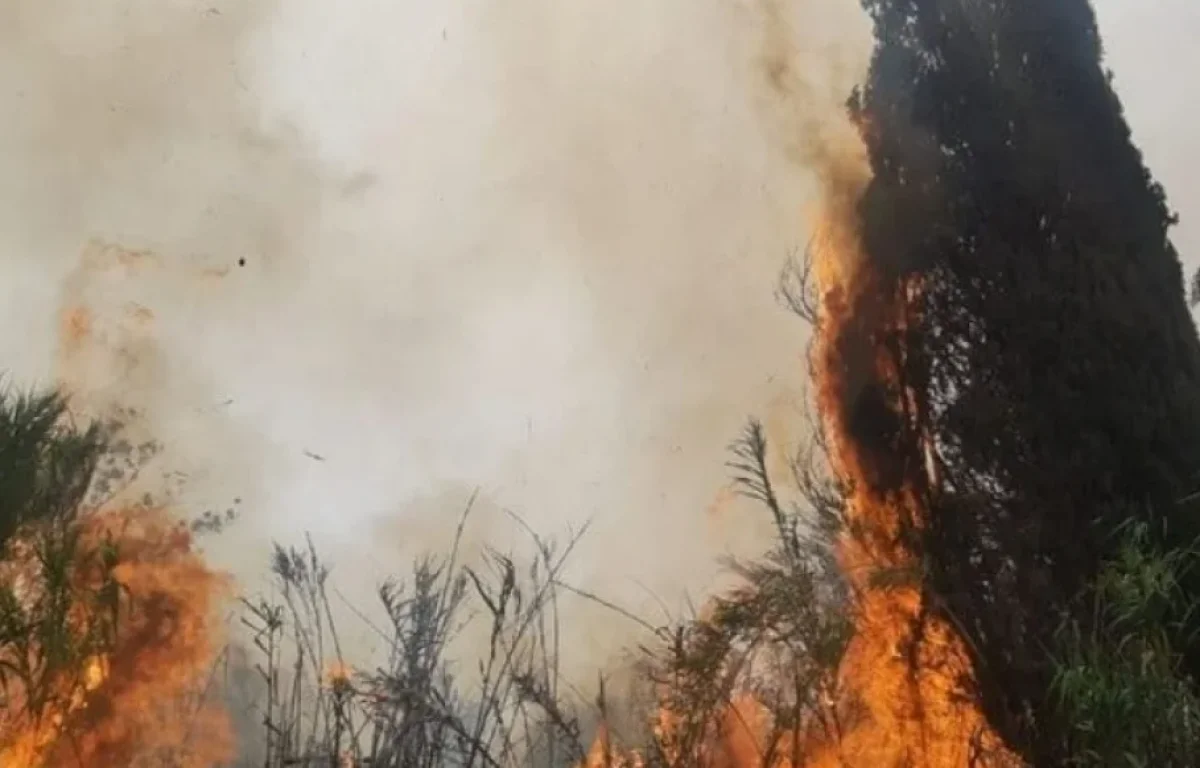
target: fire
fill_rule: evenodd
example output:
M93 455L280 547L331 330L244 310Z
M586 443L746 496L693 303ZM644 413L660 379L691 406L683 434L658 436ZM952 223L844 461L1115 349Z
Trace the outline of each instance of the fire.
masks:
M125 508L92 512L84 519L81 552L112 551L119 557L110 575L124 597L116 619L116 634L106 654L88 657L75 670L68 666L47 680L50 689L47 710L38 714L29 707L31 691L19 684L9 684L0 744L0 765L22 768L49 766L146 766L162 764L199 768L221 763L233 756L233 742L224 711L200 695L217 657L219 634L214 631L214 614L228 587L224 577L211 571L194 548L189 532L171 519L165 510L154 508ZM79 589L94 592L101 588L102 569L92 560L76 572ZM15 558L5 565L10 573L34 567L34 561ZM68 625L73 631L84 632L82 607Z
M154 489L131 484L104 498L89 499L77 520L78 534L66 559L68 607L53 631L31 632L29 643L0 643L0 666L27 671L0 679L0 765L12 768L105 768L109 766L203 768L227 763L235 754L231 724L223 706L208 694L222 646L221 617L216 613L230 595L231 582L206 564L187 527L175 520L168 509L128 498ZM106 417L119 405L107 393L127 385L128 373L154 352L154 310L135 301L115 305L109 300L126 282L162 268L154 253L94 242L83 248L78 266L65 282L59 317L58 378L86 417ZM9 585L17 603L46 606L44 586L50 577L39 551L39 537L69 535L40 529L26 531L11 542L0 568L0 584Z
M44 765L44 757L59 736L67 720L87 705L89 696L103 684L108 675L108 661L102 656L93 656L84 663L79 680L66 684L61 701L61 707L46 714L38 721L23 724L7 722L14 719L14 710L18 711L24 704L20 690L8 698L8 712L5 725L16 732L10 745L0 750L0 764L18 767Z
M766 708L751 695L742 694L735 697L726 709L718 715L715 731L720 736L706 745L704 751L704 768L745 768L762 765L762 758L769 750L770 716ZM623 751L613 743L607 727L602 723L599 732L580 768L645 768L652 763L636 750ZM681 719L667 707L658 711L653 730L665 763L672 766L687 764L687 759L675 745ZM792 768L789 762L784 760L771 762L772 768Z
M970 697L972 670L961 636L924 602L918 554L904 542L905 533L919 528L923 519L923 494L937 483L925 458L930 438L919 434L916 397L900 378L905 333L918 321L919 281L895 281L875 272L861 253L857 229L857 203L871 176L859 132L849 128L840 135L825 135L821 152L812 153L823 197L813 222L812 265L819 310L811 372L833 473L845 482L847 528L837 543L838 563L853 590L854 633L837 671L839 700L829 703L840 716L836 734L813 723L803 723L781 736L772 726L767 708L748 694L735 697L718 716L715 739L700 758L705 768L960 768L968 765L1015 766L1021 763L1004 747ZM602 731L584 765L637 768L645 763L638 754L616 754ZM660 712L656 734L659 746L670 744L675 716L666 710ZM889 441L890 430L910 437L902 446ZM888 420L897 420L901 428L888 430ZM669 765L686 763L667 755Z
M106 658L101 656L94 656L88 660L84 670L83 679L83 684L85 693L89 693L97 689L104 681L108 675L108 663Z
M353 668L342 661L336 660L331 662L327 665L323 675L323 682L326 687L336 692L343 691L351 685L354 674Z
M927 615L920 590L919 564L910 550L900 544L902 524L920 525L922 478L906 474L925 472L923 463L887 454L890 447L864 446L858 436L863 430L849 421L861 417L863 398L875 396L893 414L905 413L908 395L898 378L889 341L901 336L909 321L913 289L882 291L857 250L853 214L845 203L857 199L844 187L826 197L841 204L827 208L820 219L813 254L822 313L812 371L817 384L818 406L828 432L833 470L848 482L847 514L849 529L839 544L839 563L858 596L856 632L838 673L844 686L864 707L857 723L837 740L818 749L808 765L925 766L950 768L967 765L981 740L995 746L980 712L959 693L971 672L961 641L944 623ZM852 170L828 177L861 190L867 173ZM903 574L899 583L878 584L879 573Z

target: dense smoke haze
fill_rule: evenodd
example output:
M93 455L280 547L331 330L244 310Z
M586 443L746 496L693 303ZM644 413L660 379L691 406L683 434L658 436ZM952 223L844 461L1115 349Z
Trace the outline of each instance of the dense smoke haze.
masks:
M404 567L408 554L445 544L473 487L482 499L472 540L506 544L514 529L497 510L509 508L549 535L593 521L572 562L570 579L638 610L703 592L717 572L716 554L755 552L769 529L756 510L736 503L726 487L725 447L749 415L763 416L779 439L800 440L804 328L777 305L771 292L783 260L807 240L804 211L816 191L793 145L796 127L834 115L868 52L867 21L853 0L795 0L772 9L754 2L667 0L652 4L534 0L495 4L293 0L289 3L174 0L13 0L0 9L0 95L8 116L0 130L0 258L3 323L0 362L18 385L63 379L86 409L136 408L136 431L165 447L142 482L155 492L176 491L184 513L238 506L242 522L207 547L252 589L272 539L294 542L311 530L352 585ZM1198 150L1189 127L1200 103L1176 78L1196 60L1179 17L1198 14L1185 0L1100 0L1097 11L1139 145L1184 219L1174 238L1188 265L1200 241L1200 192L1185 174ZM762 69L780 45L807 89L780 107ZM609 650L622 629L610 620L575 637Z

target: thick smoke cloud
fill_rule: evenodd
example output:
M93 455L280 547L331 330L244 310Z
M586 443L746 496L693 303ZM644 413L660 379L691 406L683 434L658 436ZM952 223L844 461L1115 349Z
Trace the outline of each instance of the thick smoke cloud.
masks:
M242 524L208 545L212 556L253 583L269 537L293 541L310 529L340 563L342 580L367 581L402 566L406 554L443 545L472 486L484 499L474 540L504 544L515 535L497 510L510 508L548 534L594 520L573 561L572 579L617 599L651 606L650 591L676 606L682 590L702 591L716 572L713 554L750 551L762 541L765 518L732 502L725 486L725 445L755 412L782 429L796 414L803 332L772 300L775 272L806 236L800 212L812 189L779 145L759 87L765 15L753 4L669 2L637 11L599 2L474 6L356 1L330 15L327 3L120 2L22 1L5 5L4 94L13 117L1 129L0 237L7 327L0 353L16 381L65 379L83 408L137 408L136 429L165 447L145 486L167 473L189 513L241 503Z

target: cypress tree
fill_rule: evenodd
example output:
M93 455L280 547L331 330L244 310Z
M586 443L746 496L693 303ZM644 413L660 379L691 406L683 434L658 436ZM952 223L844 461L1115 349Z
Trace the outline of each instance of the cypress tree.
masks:
M849 103L867 147L873 177L859 205L862 248L874 278L857 309L904 294L907 318L899 329L863 327L844 343L885 350L899 372L898 380L868 383L846 397L861 444L874 445L880 464L907 456L903 472L879 473L880 491L904 482L923 499L902 538L923 563L928 606L960 629L972 656L978 699L1002 738L1039 764L1056 764L1062 747L1048 693L1052 671L1047 652L1066 615L1086 619L1086 589L1118 544L1113 534L1126 520L1146 520L1160 547L1190 544L1200 532L1196 508L1179 500L1195 489L1200 463L1200 346L1186 303L1180 261L1167 233L1175 219L1135 146L1103 60L1096 20L1088 0L862 0L874 23L876 43L867 80ZM1200 676L1200 656L1179 641L1189 673ZM893 417L876 417L885 405Z

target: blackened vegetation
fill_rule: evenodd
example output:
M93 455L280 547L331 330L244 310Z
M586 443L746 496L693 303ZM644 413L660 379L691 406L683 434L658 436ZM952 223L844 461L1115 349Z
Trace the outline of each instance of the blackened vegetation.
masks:
M930 605L961 629L973 658L981 707L1004 739L1037 764L1056 765L1068 749L1047 694L1053 672L1048 650L1066 614L1086 623L1085 592L1118 544L1113 531L1130 519L1145 521L1158 549L1187 546L1200 530L1194 504L1178 502L1195 489L1200 461L1200 345L1188 312L1179 260L1167 234L1175 220L1133 143L1102 58L1095 16L1087 0L862 0L874 21L877 42L867 82L849 103L865 139L874 176L859 207L863 247L879 286L857 298L856 313L914 286L904 326L892 326L889 339L850 331L841 343L884 352L916 397L872 396L882 385L867 383L849 394L861 440L916 456L932 444L933 462L910 463L903 479L925 501L912 546L919 548ZM1189 674L1200 674L1200 651L1175 639ZM881 472L884 494L896 473ZM1194 595L1200 584L1194 575L1184 587Z

